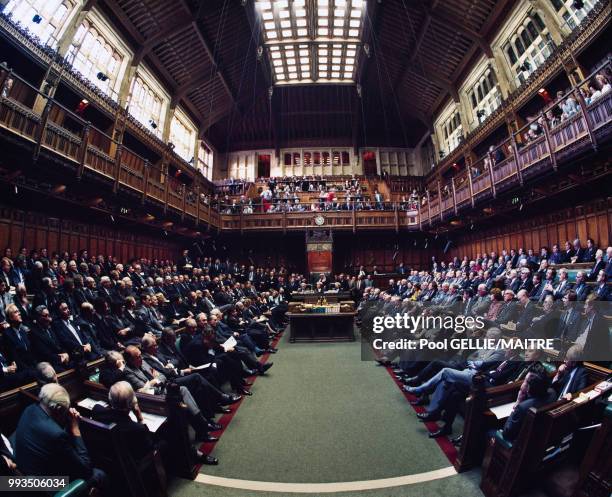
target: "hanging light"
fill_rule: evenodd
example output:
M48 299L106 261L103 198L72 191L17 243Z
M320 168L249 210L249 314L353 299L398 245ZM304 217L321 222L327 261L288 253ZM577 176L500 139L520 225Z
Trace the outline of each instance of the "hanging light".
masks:
M102 72L98 72L96 77L101 81L105 81L108 80L108 76Z
M38 14L35 14L32 19L32 22L36 24L40 24L41 23L43 18Z

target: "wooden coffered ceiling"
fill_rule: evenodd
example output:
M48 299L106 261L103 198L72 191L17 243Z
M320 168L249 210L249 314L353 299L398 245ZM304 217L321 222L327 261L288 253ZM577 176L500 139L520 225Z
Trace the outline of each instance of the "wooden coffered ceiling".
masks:
M184 106L212 143L221 151L251 148L277 148L297 145L414 146L431 127L432 116L448 98L456 98L461 79L471 63L482 53L490 55L489 40L495 28L507 14L513 3L509 0L432 0L368 0L363 43L368 45L369 57L363 52L357 72L360 93L354 85L309 85L271 88L270 67L265 55L258 58L258 48L261 44L261 31L252 0L98 0L98 5L130 42L135 50L135 62L144 61L155 71L170 91L174 101Z

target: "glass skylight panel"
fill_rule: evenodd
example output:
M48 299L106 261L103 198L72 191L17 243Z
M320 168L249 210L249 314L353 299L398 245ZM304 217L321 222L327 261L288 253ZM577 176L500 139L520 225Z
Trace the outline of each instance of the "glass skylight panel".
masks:
M270 58L275 82L284 84L320 82L355 82L356 70L363 27L363 20L367 3L362 0L255 0L256 9L261 21L263 29L264 46Z

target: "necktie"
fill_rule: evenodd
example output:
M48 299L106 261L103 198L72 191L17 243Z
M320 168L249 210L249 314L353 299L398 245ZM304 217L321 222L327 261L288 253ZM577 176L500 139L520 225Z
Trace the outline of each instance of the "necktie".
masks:
M65 320L65 324L71 332L76 339L80 345L83 345L82 341L78 333L71 323L67 320L66 322Z

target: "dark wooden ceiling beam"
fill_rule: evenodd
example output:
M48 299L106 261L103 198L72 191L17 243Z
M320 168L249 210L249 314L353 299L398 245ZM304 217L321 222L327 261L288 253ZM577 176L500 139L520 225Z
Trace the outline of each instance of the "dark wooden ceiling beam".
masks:
M193 20L190 16L186 16L175 24L157 33L153 36L147 39L138 49L135 53L132 63L134 66L138 65L154 46L171 37L179 33L191 25Z
M408 73L414 73L426 79L442 89L452 97L455 101L459 101L457 89L452 81L434 76L416 68L414 62L420 54L421 48L428 30L434 17L439 1L435 0L429 5L423 2L422 7L425 14L411 51L407 54L405 63L393 86L394 91L397 95L398 90Z
M412 68L408 68L407 67L408 71L421 77L446 91L454 100L454 101L459 102L458 92L453 81L439 76L436 76L430 73L426 72L421 68L414 67Z
M200 26L200 20L202 19L207 1L200 1L198 9L194 16L192 21L196 34L216 72L216 76L221 82L231 99L233 106L238 106L238 101L237 96L229 84L228 78L220 64L217 58L211 43L208 39L206 34ZM190 11L187 0L180 0L180 4L188 11Z
M468 28L453 18L448 16L440 11L431 14L433 19L453 29L472 41L477 44L479 48L483 51L488 58L493 58L492 50L489 44L482 35Z

